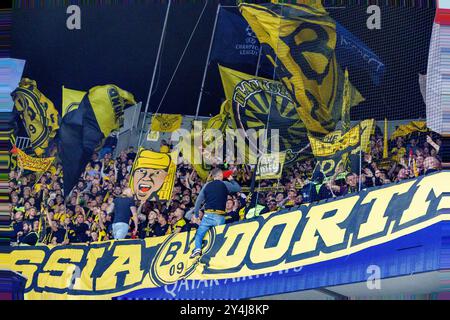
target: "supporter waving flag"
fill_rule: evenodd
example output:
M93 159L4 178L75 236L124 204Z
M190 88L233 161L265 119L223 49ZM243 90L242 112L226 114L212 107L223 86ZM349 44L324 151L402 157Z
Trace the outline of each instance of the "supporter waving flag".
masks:
M128 105L132 105L136 103L132 94L114 85L109 84L92 88L84 97L76 110L68 113L63 117L59 135L59 154L62 163L64 175L64 190L66 197L76 183L94 151L102 146L104 140L111 132L120 128L123 124L124 108Z

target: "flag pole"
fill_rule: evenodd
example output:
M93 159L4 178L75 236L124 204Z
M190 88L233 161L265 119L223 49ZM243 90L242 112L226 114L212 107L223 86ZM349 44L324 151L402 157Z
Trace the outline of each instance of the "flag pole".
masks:
M171 5L171 0L168 1L168 6L166 12L162 33L159 45L156 59L149 91L145 108L144 115L141 128L139 135L138 146L141 146L142 139L142 135L144 131L145 121L146 123L146 117L148 110L154 84L156 74L159 62L161 52L167 25L168 17Z
M219 12L221 8L221 4L219 3L217 8L216 15L215 19L209 47L208 53L204 70L202 82L197 105L196 112L194 120L197 120L199 112L205 82L208 68L210 60L210 56L214 39L215 32L217 24L218 16Z
M260 63L262 51L262 46L260 43L259 53L257 63L256 69L255 76L258 76Z

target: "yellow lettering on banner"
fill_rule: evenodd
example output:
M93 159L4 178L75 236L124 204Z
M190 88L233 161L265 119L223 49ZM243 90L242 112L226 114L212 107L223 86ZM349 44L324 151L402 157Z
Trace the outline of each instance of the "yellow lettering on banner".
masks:
M317 232L324 241L325 245L329 247L343 242L346 230L339 227L338 224L343 222L348 217L359 198L358 196L353 196L348 198L344 198L339 200L311 207L307 215L308 220L302 234L300 240L294 243L292 255L313 251L316 249L319 236L315 236ZM336 211L334 215L327 218L323 218L325 214Z
M373 235L383 231L385 228L388 219L389 218L385 216L386 210L394 195L407 193L412 186L416 182L414 181L408 182L390 186L391 187L371 191L368 193L361 203L361 205L370 203L375 200L368 215L368 218L366 222L361 224L358 234L358 239Z
M0 265L5 269L11 269L22 274L23 276L27 278L26 284L26 288L29 288L31 285L38 267L36 264L40 264L44 261L45 255L45 250L14 250L8 254L1 254ZM20 262L20 264L17 263Z
M72 281L76 267L78 267L73 263L77 263L81 261L84 253L84 249L78 249L68 248L61 250L56 250L52 252L47 262L43 268L43 271L39 274L37 282L38 287L44 288L47 287L58 289L64 289L69 287ZM59 275L52 275L49 273L57 271L62 273ZM59 262L64 259L69 261L67 262Z
M259 226L258 221L254 221L241 224L231 225L226 231L225 238L223 244L215 256L210 259L210 266L215 266L215 269L229 269L238 267L243 261L245 257L251 241ZM233 254L229 255L228 254L240 234L242 236Z
M258 233L250 251L250 258L253 263L258 263L274 261L280 259L285 254L288 249L294 232L302 216L302 212L298 210L273 217L266 222ZM285 224L285 228L283 230L276 246L269 248L265 248L265 246L270 234L274 227Z
M76 278L75 283L73 289L76 290L84 290L93 291L93 282L92 273L97 263L97 260L102 257L102 256L106 248L91 248L87 255L87 260L86 264L83 269L79 278Z
M408 208L403 213L399 224L401 225L414 220L427 214L430 202L426 200L432 191L437 198L444 192L448 192L449 190L450 172L444 171L438 175L426 176L417 184L417 189ZM450 208L450 196L444 196L440 201L437 209Z
M128 272L125 278L124 286L135 284L142 280L143 272L141 269L141 244L134 244L132 245L116 245L114 252L113 257L117 257L104 273L102 276L97 279L96 284L96 290L110 290L117 287L117 274L126 271Z

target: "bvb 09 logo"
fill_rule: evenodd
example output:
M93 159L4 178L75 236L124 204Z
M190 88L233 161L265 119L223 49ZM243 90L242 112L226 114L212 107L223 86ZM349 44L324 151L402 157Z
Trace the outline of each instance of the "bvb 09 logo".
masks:
M150 269L150 277L156 285L161 286L172 283L187 277L193 273L200 260L196 259L188 259L195 246L194 239L196 233L191 231L171 235L161 244L156 254ZM214 228L210 228L203 241L203 247L202 249L203 255L207 254L212 247L215 239L215 232Z

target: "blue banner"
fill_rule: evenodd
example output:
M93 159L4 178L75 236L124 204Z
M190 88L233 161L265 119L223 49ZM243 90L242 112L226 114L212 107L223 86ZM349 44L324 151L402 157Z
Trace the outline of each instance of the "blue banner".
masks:
M379 275L381 279L417 274L446 269L446 263L439 259L437 252L442 252L447 246L443 245L443 240L450 227L450 222L442 222L438 224L400 238L385 244L367 249L361 252L336 259L312 265L300 266L296 268L267 273L260 275L246 276L224 279L211 279L193 280L183 279L176 282L159 287L136 290L114 298L118 300L155 300L190 299L194 300L227 299L233 300L254 298L298 291L308 290L339 285L366 282L370 282L375 270L379 270Z
M218 15L216 29L211 54L210 61L216 61L221 64L225 65L234 66L241 64L255 66L255 72L260 52L260 44L256 36L247 22L238 12L234 13L227 9L221 8ZM273 75L273 65L266 59L264 55L261 55L258 74Z
M360 40L336 21L336 31L337 37L336 48L335 50L337 59L342 69L349 68L350 74L352 70L358 69L367 70L374 84L379 86L385 71L385 65L377 55L373 52Z

